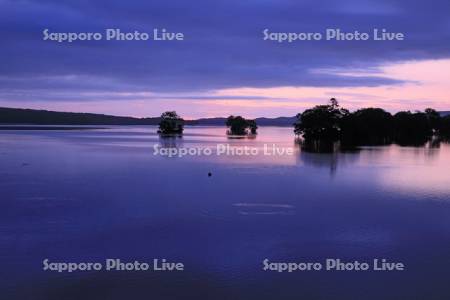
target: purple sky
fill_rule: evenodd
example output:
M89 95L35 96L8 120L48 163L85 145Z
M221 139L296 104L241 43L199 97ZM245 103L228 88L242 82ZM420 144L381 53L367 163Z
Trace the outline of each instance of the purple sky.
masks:
M0 31L2 39L0 50L0 106L40 108L55 110L94 112L138 116L155 116L166 110L176 110L182 115L189 118L238 114L255 117L264 116L294 115L306 108L325 101L333 96L350 108L380 106L392 111L404 109L423 109L430 106L442 110L450 110L450 42L450 4L448 0L421 1L417 0L271 1L264 0L236 1L186 1L50 0L33 1L13 0L0 0ZM104 32L105 28L119 28L123 31L151 32L155 28L166 28L170 31L183 32L186 40L174 42L136 41L117 42L109 41L78 41L71 43L44 42L42 31L47 28L52 32ZM373 28L385 28L390 31L405 33L405 41L303 41L289 44L263 40L262 31L266 28L273 32L322 32L327 28L339 28L343 31L372 32Z

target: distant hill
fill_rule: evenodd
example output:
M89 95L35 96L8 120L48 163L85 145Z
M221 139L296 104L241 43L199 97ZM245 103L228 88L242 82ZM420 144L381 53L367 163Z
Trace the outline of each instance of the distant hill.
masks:
M296 117L287 117L269 118L265 118L261 117L263 118L256 118L255 120L258 126L293 126L294 122L296 121ZM202 119L187 121L186 124L191 125L216 125L220 126L225 124L226 120L226 118L200 118Z
M107 115L103 114L60 112L41 110L28 109L8 108L4 108L0 107L0 124L17 124L40 125L159 125L160 117L143 118L139 118ZM257 118L256 121L259 126L291 126L295 121L295 117L280 117L278 118ZM202 118L195 120L186 120L186 125L213 126L224 126L227 118Z
M297 121L297 118L295 117L278 117L276 118L257 118L256 121L257 125L262 126L288 126L292 127L295 122Z
M226 120L226 118L218 117L216 118L203 118L195 120L187 120L186 123L188 125L195 125L214 126L218 125L220 126L225 124Z
M5 108L0 107L0 124L23 124L46 125L157 125L159 122L159 118L139 118L115 116L100 114L83 113L61 112L42 110L27 109Z
M8 108L0 107L0 124L15 124L50 125L159 125L160 117L138 118L122 116L116 116L101 114L63 112L59 112L43 110ZM266 118L262 117L255 119L258 126L293 126L297 117L288 117ZM195 120L186 120L186 125L211 126L224 126L226 121L224 117L216 118L202 118ZM445 116L450 115L450 111L440 111L441 116Z

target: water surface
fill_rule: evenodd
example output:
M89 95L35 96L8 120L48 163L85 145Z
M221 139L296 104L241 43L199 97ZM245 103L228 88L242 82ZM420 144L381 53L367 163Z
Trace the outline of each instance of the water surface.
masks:
M442 143L437 147L401 147L397 146L365 147L359 152L317 154L302 152L295 142L291 128L262 127L255 138L229 139L223 127L187 127L183 138L161 139L156 133L156 128L124 126L98 130L0 131L0 256L3 299L186 299L450 299L448 283L450 272L450 145ZM102 261L106 258L147 261L158 258L184 262L186 271L177 273L133 272L98 272L54 273L42 271L42 261L45 257L55 261ZM401 272L309 272L281 273L262 271L262 261L267 258L273 261L322 261L327 258L365 261L380 258L403 262L408 270ZM243 156L221 155L173 157L154 155L154 145L163 149L198 148L215 148L217 144L262 149L267 145L293 149L293 155L261 155Z

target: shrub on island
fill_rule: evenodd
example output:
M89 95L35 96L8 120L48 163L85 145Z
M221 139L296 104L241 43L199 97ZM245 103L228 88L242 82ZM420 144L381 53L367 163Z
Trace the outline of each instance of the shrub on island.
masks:
M255 134L257 133L257 129L258 127L255 120L248 120L240 116L232 116L232 115L227 118L226 125L229 129L227 134L236 135L242 135Z
M439 126L439 133L442 138L446 140L450 140L450 115L448 115L446 116L441 118Z
M336 98L331 98L329 104L325 105L318 105L297 115L297 121L294 125L294 132L303 138L301 141L303 145L330 145L330 151L334 151L336 142L345 147L352 148L355 146L368 145L380 145L389 144L394 142L400 145L412 145L416 146L423 145L433 136L440 138L449 138L450 128L450 117L441 117L439 113L433 109L429 108L423 112L419 112L402 111L392 115L380 108L366 108L351 112L340 107Z
M184 128L184 120L174 111L167 111L162 114L160 118L161 118L159 125L159 128L158 133L161 134L180 134L183 132Z

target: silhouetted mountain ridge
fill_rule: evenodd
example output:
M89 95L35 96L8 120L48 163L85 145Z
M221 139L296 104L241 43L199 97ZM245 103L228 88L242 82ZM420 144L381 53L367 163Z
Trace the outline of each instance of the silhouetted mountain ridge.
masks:
M0 107L0 124L21 124L44 125L157 125L160 121L160 117L139 118L124 116L117 116L102 114L85 113L61 112L42 110ZM256 121L259 126L292 126L297 118L293 117L279 117L277 118L256 118ZM202 118L195 120L185 120L186 125L212 126L216 125L221 126L225 126L226 118L219 117L215 118Z
M45 125L158 125L160 118L158 117L138 118L125 116L116 116L103 114L64 112L60 112L44 110L13 108L0 107L0 124L22 124ZM258 126L293 126L297 119L294 115L293 117L285 117L269 118L263 117L254 119ZM202 118L195 120L185 120L186 125L213 126L220 126L225 125L226 117L217 117L215 118ZM440 111L441 116L450 115L450 111Z

